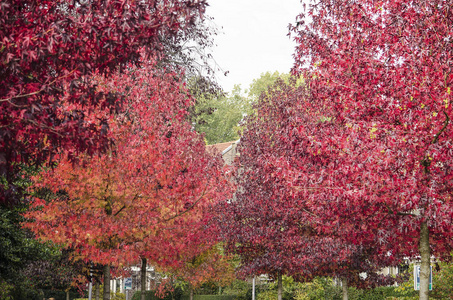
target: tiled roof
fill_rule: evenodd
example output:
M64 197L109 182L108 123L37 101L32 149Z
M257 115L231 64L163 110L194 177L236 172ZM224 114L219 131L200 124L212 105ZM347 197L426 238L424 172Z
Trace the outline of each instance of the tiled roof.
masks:
M206 148L209 153L213 154L217 153L221 153L237 141L230 141L232 142L218 143L220 144L207 145Z

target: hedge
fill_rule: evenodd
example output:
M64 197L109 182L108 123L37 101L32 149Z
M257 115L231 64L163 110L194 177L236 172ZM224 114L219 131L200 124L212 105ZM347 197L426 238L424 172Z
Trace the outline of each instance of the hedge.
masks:
M194 295L193 298L193 300L234 300L235 298L235 296L231 295ZM188 300L191 298L187 295L183 295L185 296L181 297L181 300Z
M177 293L176 292L173 299L172 295L168 295L164 298L159 298L155 296L155 292L153 291L146 291L145 294L145 299L148 300L189 300L189 295L181 295ZM228 295L194 295L192 300L234 300L236 296ZM135 293L134 293L132 300L140 300L140 298L141 292L139 291Z

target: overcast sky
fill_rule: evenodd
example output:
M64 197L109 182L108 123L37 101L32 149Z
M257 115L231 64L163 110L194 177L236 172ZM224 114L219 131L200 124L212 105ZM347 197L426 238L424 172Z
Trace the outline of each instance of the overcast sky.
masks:
M247 89L252 80L259 77L261 73L268 71L288 72L292 66L295 43L288 36L288 23L294 23L297 15L303 10L300 0L210 0L207 15L214 17L214 23L220 28L220 34L215 37L217 46L210 50L218 65L225 71L230 71L226 77L219 73L218 81L226 91L230 92L235 84L241 84L242 89Z

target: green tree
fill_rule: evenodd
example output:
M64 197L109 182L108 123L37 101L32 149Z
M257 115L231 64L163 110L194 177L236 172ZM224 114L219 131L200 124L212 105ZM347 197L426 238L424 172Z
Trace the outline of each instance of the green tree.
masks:
M252 101L257 101L262 92L266 92L270 86L271 86L275 83L277 79L281 78L287 83L289 82L290 74L288 73L280 73L276 71L272 73L268 71L268 72L260 74L262 75L258 78L253 80L249 87L248 94L248 98Z
M262 73L259 78L253 80L248 89L243 91L239 85L235 85L231 93L227 95L221 93L212 88L206 88L206 82L202 80L201 82L197 80L189 82L189 88L198 101L191 112L191 119L197 132L204 132L207 144L212 144L232 141L239 138L241 129L241 122L246 115L250 115L253 112L251 103L258 100L259 96L264 92L280 78L288 82L291 74L275 72L270 72Z
M60 254L58 249L49 244L44 244L34 239L28 230L22 229L19 224L24 220L21 214L25 209L18 206L12 208L0 204L0 288L2 291L0 294L0 299L8 299L9 296L13 299L31 299L37 292L34 287L36 274L31 274L29 269L30 265L36 262L54 261Z
M200 100L195 109L198 113L192 120L196 131L205 133L205 139L208 144L212 144L226 142L238 139L239 137L238 131L240 122L250 109L250 104L247 97L243 96L241 90L240 85L235 85L231 95L225 95L206 97Z

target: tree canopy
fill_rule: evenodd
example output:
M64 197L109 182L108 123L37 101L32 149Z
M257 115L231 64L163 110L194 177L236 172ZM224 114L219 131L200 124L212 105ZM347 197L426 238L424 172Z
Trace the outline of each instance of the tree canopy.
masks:
M206 249L201 246L205 239L203 230L193 230L207 224L210 217L207 208L230 194L229 184L223 172L220 160L207 153L203 141L186 120L187 108L193 102L187 91L171 72L164 73L154 69L152 62L139 68L129 67L129 71L112 78L98 78L99 88L128 94L127 110L112 120L111 138L116 142L106 153L95 156L78 155L79 165L61 158L56 167L36 176L36 187L50 189L54 196L36 199L33 203L33 209L25 213L30 222L25 225L43 240L51 240L75 251L74 259L104 265L122 266L134 263L142 257L163 268L175 267L183 263L182 254L195 256Z
M206 1L106 1L102 0L90 1L3 1L0 7L0 77L2 84L0 88L0 105L2 112L0 122L0 173L2 180L0 191L0 202L16 203L21 196L21 189L14 182L22 162L27 165L40 164L53 159L56 153L70 149L69 156L81 152L94 153L107 148L109 141L107 134L109 124L106 116L86 120L86 112L105 109L110 112L119 112L125 95L98 89L92 74L113 74L124 69L128 63L140 64L141 54L162 56L164 48L160 40L176 38L181 32L192 29L203 17Z
M306 144L295 143L326 161L316 173L310 173L301 165L286 167L288 184L298 186L302 190L317 189L312 199L317 202L319 207L341 197L349 202L350 212L357 211L352 216L370 216L355 226L367 226L370 235L379 236L379 243L387 243L394 253L400 252L410 257L422 256L420 299L427 299L430 257L448 258L451 248L451 219L453 208L451 204L452 172L451 88L453 81L451 44L453 23L451 1L341 1L319 0L309 6L292 31L298 44L296 52L296 71L304 75L313 105L310 109L314 112L322 112L331 122L325 122L324 128L307 135ZM300 181L309 175L313 177L313 181ZM291 130L306 131L304 125ZM323 208L336 208L331 203ZM362 240L366 235L356 237Z
M293 78L289 85L281 80L269 88L254 105L254 113L246 119L244 131L238 149L240 154L238 177L238 188L235 199L222 205L224 215L223 224L225 238L228 242L228 249L242 258L241 270L248 275L270 274L276 277L282 274L290 275L301 280L309 280L317 276L330 276L344 279L342 283L362 287L391 283L395 279L378 274L382 268L399 263L401 258L396 254L389 255L390 248L386 244L378 244L378 239L364 226L357 226L368 214L357 214L346 197L336 196L316 184L325 176L322 172L328 165L342 162L340 153L332 151L331 156L310 148L310 141L314 135L318 138L326 138L324 129L332 126L332 122L320 112L312 111L308 91L305 85L301 85ZM297 182L288 182L292 178L297 173ZM360 276L366 272L366 277Z

